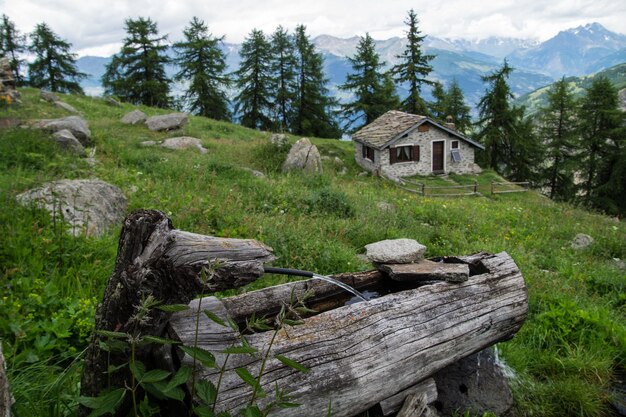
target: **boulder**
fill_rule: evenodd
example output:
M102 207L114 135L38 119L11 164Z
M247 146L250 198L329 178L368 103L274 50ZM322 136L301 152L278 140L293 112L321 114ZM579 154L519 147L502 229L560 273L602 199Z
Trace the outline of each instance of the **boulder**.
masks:
M184 136L182 137L178 137L166 139L161 145L162 147L175 150L178 150L190 148L195 148L199 150L203 154L207 153L207 149L203 147L199 139L191 137Z
M106 104L115 107L121 107L121 103L114 98L110 96L103 97Z
M34 204L48 211L52 215L59 216L60 213L68 226L68 232L75 236L82 234L89 236L99 236L103 234L112 226L119 226L125 215L127 205L127 201L121 190L117 187L97 179L91 180L63 180L51 182L18 195L17 199L22 205Z
M423 258L426 250L425 246L412 239L395 239L391 240L385 240L369 244L365 246L367 258L373 262L381 264L394 264L411 263L416 262Z
M147 118L146 114L139 110L136 109L132 111L123 116L121 120L122 123L127 124L135 125L136 124L145 122Z
M183 126L188 122L188 116L183 113L172 113L165 115L157 116L153 116L149 118L145 122L149 129L153 131L166 131L179 129Z
M265 174L259 171L246 167L242 167L242 169L248 172L253 176L259 178L266 178Z
M44 90L40 90L40 98L48 102L53 103L54 103L60 100L59 99L57 95L52 92Z
M379 208L377 209L383 212L394 212L396 209L395 205L384 201L380 201L376 203L376 207Z
M71 113L78 113L78 112L74 107L67 103L60 101L56 101L55 103L54 101L54 105L67 111Z
M288 146L288 142L287 138L285 134L278 134L276 133L271 135L269 140L271 144L279 148Z
M498 416L505 415L511 408L513 404L513 397L503 370L498 364L493 348L489 348L464 358L442 369L433 376L436 382L438 393L438 398L434 405L442 415L463 415L468 410L470 415L481 415L490 412Z
M571 242L571 246L573 249L580 250L584 249L590 246L594 241L594 239L590 236L586 234L578 233L575 237L573 241Z
M53 133L52 138L62 149L66 151L77 155L83 157L87 156L84 148L80 142L76 138L72 133L72 132L66 129L64 129Z
M56 132L65 129L71 131L75 138L79 140L83 146L90 146L93 144L90 131L87 122L82 118L78 116L68 116L70 117L49 120L42 123L41 126L45 131Z
M300 138L291 148L282 166L282 171L285 172L296 170L300 170L307 173L322 173L322 168L321 157L317 147L310 142L308 138Z
M149 141L144 141L140 142L140 146L147 147L158 145L156 141L148 140Z

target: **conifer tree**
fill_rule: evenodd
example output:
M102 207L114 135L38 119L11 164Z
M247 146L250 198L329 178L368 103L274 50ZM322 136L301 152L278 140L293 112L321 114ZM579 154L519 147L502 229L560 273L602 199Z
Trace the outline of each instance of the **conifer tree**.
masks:
M159 36L157 24L150 19L140 17L136 19L126 19L125 24L127 36L119 53L115 55L107 66L102 81L106 93L116 95L121 99L132 103L164 108L169 106L171 101L169 96L171 80L166 76L165 67L170 61L166 54L167 47L166 42L167 36Z
M274 82L272 88L274 92L274 111L275 127L280 131L285 131L289 129L290 119L294 99L295 79L296 74L295 69L296 65L295 48L293 37L288 34L287 30L280 25L271 36L271 69Z
M447 107L447 95L445 90L443 84L439 82L435 82L431 94L433 97L434 101L429 105L430 109L430 115L436 120L440 122L444 121L447 115L446 113Z
M418 25L419 21L415 12L412 8L408 13L408 17L405 23L409 28L407 32L407 44L403 53L396 57L401 61L391 69L397 84L404 84L408 86L408 96L401 102L401 109L410 113L422 115L428 115L428 108L421 96L421 89L424 84L429 85L434 84L426 78L433 69L429 62L434 59L434 55L425 54L422 49L422 44L425 38L418 29Z
M323 56L316 51L306 32L306 26L300 25L296 27L295 40L297 62L296 71L296 85L292 124L292 132L296 134L331 138L340 136L340 131L331 114L331 108L337 104L328 94L327 83L323 70Z
M548 188L548 194L551 199L564 201L573 199L575 195L574 184L575 160L574 155L576 148L577 133L576 101L568 84L564 78L552 85L548 93L548 105L540 110L540 126L538 130L543 147L544 160L541 172L542 185Z
M189 85L183 97L184 102L193 114L212 118L218 120L230 120L230 113L228 107L228 100L223 89L229 85L230 80L226 74L226 55L220 48L219 44L223 41L223 37L218 38L211 36L205 23L197 17L193 17L189 25L183 30L184 40L173 45L177 55L176 62L181 70L174 77L176 81L188 81Z
M24 84L24 80L22 75L20 72L20 67L25 61L19 57L25 52L27 48L25 35L21 35L7 15L3 14L0 23L0 56L5 56L9 58L9 64L15 80L16 85L20 86Z
M624 195L618 192L625 188L624 180L618 173L626 171L626 161L624 157L625 138L624 125L624 113L619 110L617 91L608 78L601 76L594 79L581 103L579 115L581 126L581 147L584 202L588 205L614 212L625 206Z
M388 73L381 71L385 64L379 60L379 56L375 50L375 42L367 32L365 37L361 37L354 57L348 58L352 68L352 73L348 74L345 83L338 88L342 90L351 92L354 96L354 101L342 105L342 112L346 121L347 127L357 124L356 129L363 125L367 125L384 113L399 106L399 100L395 92L395 87Z
M58 37L50 28L47 24L41 23L36 25L35 30L30 34L31 42L28 50L35 55L35 59L29 66L29 84L35 87L48 89L54 92L65 92L84 93L78 82L87 75L77 70L76 63L76 55L70 52L71 44Z
M272 83L270 63L271 57L270 44L261 30L253 29L242 45L240 53L241 59L239 69L235 72L236 78L236 83L239 93L236 98L235 112L239 115L242 125L250 128L270 130L272 126L271 116L271 89Z
M455 78L453 79L446 92L446 108L445 110L446 116L452 116L456 129L465 134L469 133L472 124L470 112L471 111L470 107L466 105L463 93Z
M505 60L501 68L481 78L490 85L478 105L479 114L477 138L485 145L485 162L487 166L508 177L518 180L529 180L528 176L532 173L531 167L536 160L534 154L538 151L537 140L533 134L531 121L523 119L524 109L510 106L509 101L513 97L507 82L512 69Z

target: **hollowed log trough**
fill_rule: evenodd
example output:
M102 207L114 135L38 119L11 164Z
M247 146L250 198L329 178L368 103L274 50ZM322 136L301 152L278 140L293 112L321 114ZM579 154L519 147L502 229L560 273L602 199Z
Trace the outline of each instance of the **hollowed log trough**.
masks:
M274 315L297 294L312 291L314 295L306 305L319 313L303 319L301 324L280 328L269 348L274 330L244 335L248 343L259 351L259 355L229 355L221 382L216 411L237 411L249 403L253 391L235 372L236 368L245 367L256 377L266 350L270 349L260 385L270 398L276 386L289 393L290 401L302 404L297 408L274 409L270 416L326 416L330 405L334 417L353 416L425 380L444 367L500 341L510 339L524 323L528 309L527 290L518 267L506 252L493 255L484 253L463 257L438 258L435 262L469 264L469 279L463 282L436 281L436 277L426 282L395 282L380 270L344 274L333 276L359 290L371 290L380 293L379 297L368 301L344 304L351 298L345 291L326 282L315 280L298 281L219 300L215 297L193 298L205 290L195 285L186 296L162 297L169 302L189 302L189 310L161 317L155 334L171 338L189 346L197 345L214 353L219 367L224 363L226 355L217 353L227 348L240 345L242 336L239 332L215 323L202 312L207 308L220 317L242 323L253 314L257 317ZM174 346L170 350L161 349L143 353L145 361L167 366L174 370L184 365L192 366L193 359ZM219 371L197 365L196 379L207 379L218 385ZM274 358L281 354L308 368L310 372L302 373ZM272 258L269 252L255 261L262 263ZM229 280L223 275L219 281L222 285ZM258 400L261 406L272 398ZM221 259L228 264L228 253ZM196 319L200 323L196 336Z

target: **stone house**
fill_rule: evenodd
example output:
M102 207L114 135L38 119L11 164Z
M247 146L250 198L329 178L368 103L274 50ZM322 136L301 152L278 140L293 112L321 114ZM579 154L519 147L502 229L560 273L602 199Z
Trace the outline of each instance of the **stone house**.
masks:
M355 158L358 164L368 171L394 177L404 177L416 175L446 174L450 173L465 174L480 172L480 168L474 163L474 152L476 148L484 150L484 146L468 138L456 130L452 123L441 124L427 117L392 110L387 112L355 133L352 137L355 145Z

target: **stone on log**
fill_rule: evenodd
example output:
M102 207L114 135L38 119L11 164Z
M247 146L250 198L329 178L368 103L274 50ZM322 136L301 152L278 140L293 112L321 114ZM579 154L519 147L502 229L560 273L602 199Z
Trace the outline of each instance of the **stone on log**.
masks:
M391 240L385 240L365 245L366 255L370 261L377 263L386 264L388 263L399 264L416 262L423 258L426 250L425 246L412 239L395 239Z
M434 262L427 260L422 260L416 263L406 264L382 264L376 265L380 270L386 272L391 279L398 281L426 281L441 280L451 282L460 282L467 281L469 277L469 266L465 264Z

